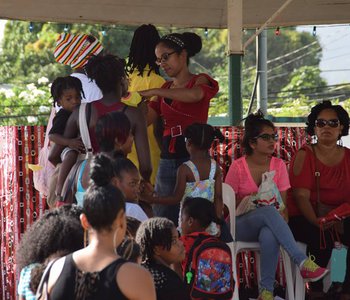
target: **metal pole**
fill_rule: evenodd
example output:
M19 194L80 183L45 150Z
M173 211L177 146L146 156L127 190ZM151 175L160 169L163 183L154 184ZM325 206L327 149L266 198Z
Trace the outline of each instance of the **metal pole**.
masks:
M259 75L257 95L258 102L257 100L258 107L266 116L267 112L267 33L264 29L258 36L256 45L257 61L258 69L257 71Z
M228 37L229 72L229 113L230 125L237 125L242 118L242 87L241 83L242 79L241 72L242 74L242 64L243 48L242 37L243 15L243 0L227 0L227 15Z

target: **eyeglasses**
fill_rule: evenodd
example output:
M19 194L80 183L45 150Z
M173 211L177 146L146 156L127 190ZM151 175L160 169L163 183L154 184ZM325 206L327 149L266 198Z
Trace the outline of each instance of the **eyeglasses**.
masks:
M317 119L315 122L315 126L319 127L317 128L322 128L326 126L327 125L332 128L335 128L339 126L340 122L338 119L324 120L326 119Z
M166 62L172 54L176 53L176 51L172 51L174 52L167 53L163 53L160 58L157 58L156 60L156 64L159 65L162 63Z
M278 139L278 134L270 134L264 133L266 134L261 134L255 137L254 139L256 139L260 138L264 140L265 141L270 141L270 139L274 141L277 141Z

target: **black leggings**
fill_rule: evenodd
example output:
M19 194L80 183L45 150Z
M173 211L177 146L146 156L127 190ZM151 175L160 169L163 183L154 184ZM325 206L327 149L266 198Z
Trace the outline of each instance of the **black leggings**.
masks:
M295 216L289 218L289 225L294 236L295 240L307 244L307 254L311 254L315 256L315 262L322 267L326 267L329 261L334 243L331 235L329 231L325 231L326 245L326 249L320 249L320 229L314 225L309 222L304 216ZM350 218L344 219L344 234L340 237L343 244L349 247L350 245ZM350 249L347 254L346 265L346 275L343 286L347 291L350 287ZM321 280L312 285L316 287L322 288L322 282Z

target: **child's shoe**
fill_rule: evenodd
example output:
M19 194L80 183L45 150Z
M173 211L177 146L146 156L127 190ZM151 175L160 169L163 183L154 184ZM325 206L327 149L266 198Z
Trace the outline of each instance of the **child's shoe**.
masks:
M263 289L259 296L257 300L272 300L274 299L273 294L273 293L265 289Z
M319 280L325 276L329 271L328 269L319 266L314 262L314 258L315 257L311 256L305 261L300 269L301 276L302 276L305 282L314 282Z

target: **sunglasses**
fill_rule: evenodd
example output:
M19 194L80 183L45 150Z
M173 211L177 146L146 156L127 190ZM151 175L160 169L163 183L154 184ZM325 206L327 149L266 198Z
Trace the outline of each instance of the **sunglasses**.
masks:
M265 141L270 141L270 139L274 141L278 141L278 134L274 133L275 134L270 134L264 133L266 134L261 134L255 137L254 139L256 139L260 138L264 140Z
M317 119L315 122L315 126L319 127L317 128L322 128L326 126L327 125L332 128L336 128L340 125L340 121L337 119L326 120L324 119Z
M174 52L167 53L163 53L160 58L157 58L156 60L156 64L159 65L162 63L166 62L172 54L176 53L176 51L172 51Z

